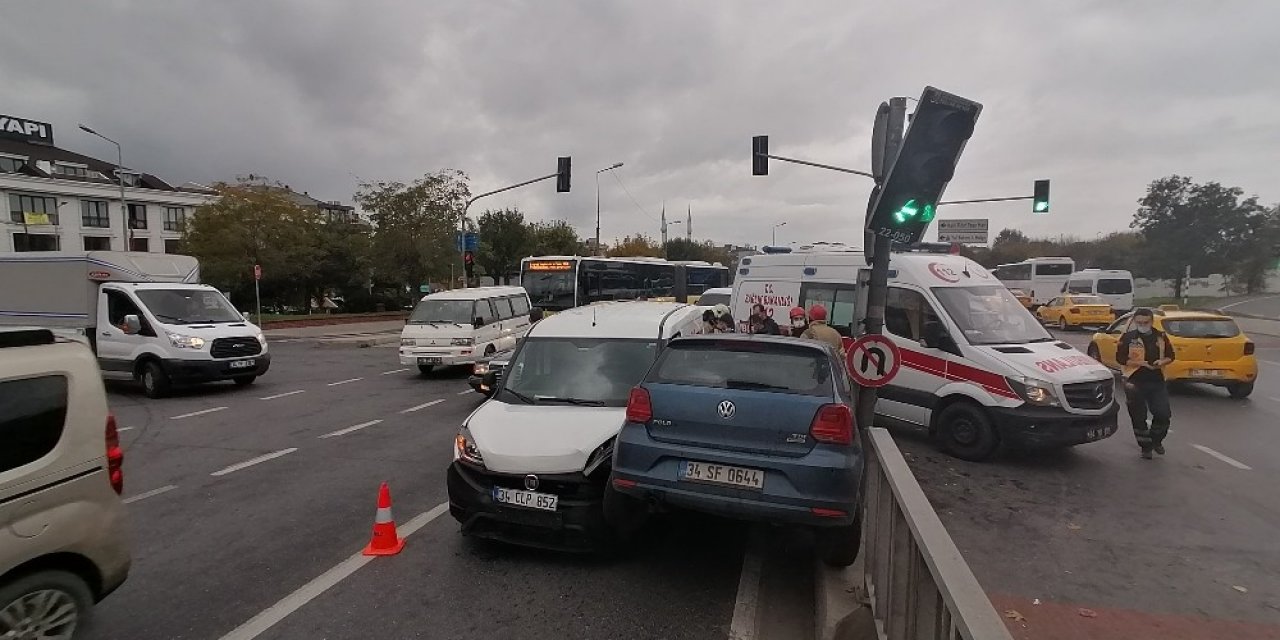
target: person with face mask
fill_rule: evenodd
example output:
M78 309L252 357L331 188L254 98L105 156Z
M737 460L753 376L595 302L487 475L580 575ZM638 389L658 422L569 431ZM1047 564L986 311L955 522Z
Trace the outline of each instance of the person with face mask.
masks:
M1154 314L1150 309L1140 308L1134 312L1129 329L1121 337L1118 343L1116 357L1122 371L1127 406L1136 439L1143 459L1152 459L1152 452L1164 455L1163 441L1168 433L1171 415L1168 393L1162 369L1174 360L1174 350L1166 334L1153 327Z
M808 327L807 315L804 309L800 307L794 307L789 310L790 326L790 335L793 337L801 337Z

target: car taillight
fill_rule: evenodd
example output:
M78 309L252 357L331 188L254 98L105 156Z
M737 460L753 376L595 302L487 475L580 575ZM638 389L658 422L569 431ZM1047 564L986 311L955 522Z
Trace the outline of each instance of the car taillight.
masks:
M109 412L106 424L105 435L107 466L110 484L117 494L122 494L124 481L122 464L124 455L120 446L117 425L114 415Z
M1253 355L1255 352L1255 344L1251 341L1246 343L1244 349L1244 355Z
M827 404L819 408L811 424L810 433L816 441L831 444L851 444L853 440L854 424L851 410L846 404Z
M651 420L653 416L651 398L649 393L645 388L637 387L632 389L630 394L626 412L626 421L631 422L646 423Z
M1067 310L1072 314L1080 314L1081 312L1079 308L1074 308L1074 307Z

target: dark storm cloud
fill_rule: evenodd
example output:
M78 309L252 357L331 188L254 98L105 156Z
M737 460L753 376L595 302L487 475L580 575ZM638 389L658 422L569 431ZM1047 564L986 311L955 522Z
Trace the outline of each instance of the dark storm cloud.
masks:
M890 3L723 1L569 2L61 2L6 3L0 18L0 75L7 89L0 111L54 122L59 145L105 157L104 144L74 129L83 121L124 142L128 162L176 181L210 181L250 172L266 174L323 198L349 200L359 178L405 180L445 166L469 172L476 192L552 172L556 155L575 156L574 193L562 195L542 184L480 202L476 207L520 205L534 218L568 218L585 237L594 231L594 170L622 161L620 175L645 212L641 213L611 175L602 176L605 238L642 231L655 236L661 204L677 219L692 205L696 237L728 242L766 242L773 223L789 221L779 240L844 239L856 243L869 183L860 178L776 164L768 178L750 177L748 137L767 132L776 152L866 169L871 115L880 100L931 84L984 102L984 114L947 195L953 198L1021 194L1035 178L1053 178L1054 214L1032 218L1023 203L958 207L943 216L992 218L992 227L1018 226L1032 233L1091 234L1125 227L1147 181L1174 172L1235 184L1275 201L1276 151L1280 146L1280 85L1270 30L1280 21L1280 3L1268 2Z

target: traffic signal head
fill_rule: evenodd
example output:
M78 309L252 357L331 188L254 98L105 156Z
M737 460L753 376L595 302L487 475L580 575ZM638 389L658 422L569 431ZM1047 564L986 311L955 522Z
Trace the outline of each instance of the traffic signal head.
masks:
M557 182L556 191L562 193L570 192L571 170L571 157L558 157Z
M867 221L867 230L901 244L911 244L919 241L936 215L937 206L967 141L971 136L981 108L981 104L926 86L897 154L886 172L883 186L874 197L874 203Z
M474 264L474 253L468 250L463 253L464 264L469 265Z
M1047 214L1050 210L1049 196L1050 180L1047 179L1043 180L1036 180L1034 184L1033 199L1033 213L1040 214Z
M757 176L764 176L768 175L768 136L754 136L752 140L753 147L752 160L752 175Z

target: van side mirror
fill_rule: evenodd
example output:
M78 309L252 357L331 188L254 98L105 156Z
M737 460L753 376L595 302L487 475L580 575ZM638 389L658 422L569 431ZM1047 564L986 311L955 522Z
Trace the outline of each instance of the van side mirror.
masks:
M480 317L476 317L473 321L473 325L476 329L485 326L485 322L484 318Z
M125 327L124 332L128 335L138 335L141 331L141 323L139 317L134 314L129 314L124 317L124 321Z

